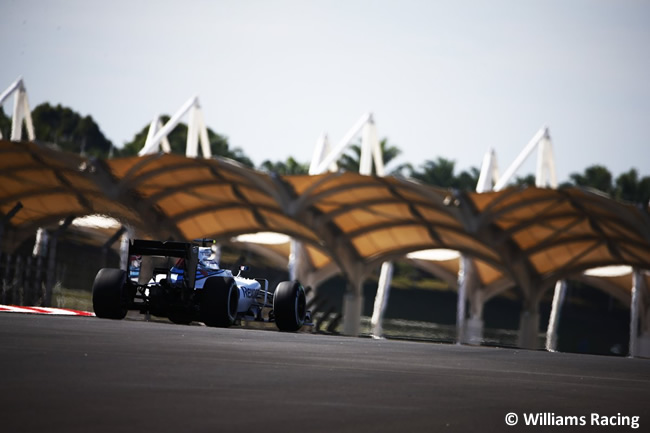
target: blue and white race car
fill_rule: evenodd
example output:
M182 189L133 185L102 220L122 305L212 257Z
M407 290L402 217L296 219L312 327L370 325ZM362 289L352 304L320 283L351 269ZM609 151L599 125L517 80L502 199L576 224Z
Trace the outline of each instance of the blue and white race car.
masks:
M296 331L310 321L310 314L307 310L305 290L298 281L287 281L279 283L273 292L269 292L267 279L251 279L242 277L240 273L248 268L242 267L237 275L226 269L220 269L214 249L205 245L205 240L201 240L203 246L192 243L167 241L133 240L129 249L129 264L127 270L104 268L98 272L93 285L93 307L97 318L123 319L129 310L137 310L142 313L169 318L173 323L187 324L193 321L200 321L212 327L228 327L243 320L252 321L274 322L280 331Z

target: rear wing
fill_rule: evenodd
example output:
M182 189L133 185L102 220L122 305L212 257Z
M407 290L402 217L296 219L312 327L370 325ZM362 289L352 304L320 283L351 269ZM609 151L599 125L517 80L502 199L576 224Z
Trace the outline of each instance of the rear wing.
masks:
M196 270L198 263L198 247L189 243L184 242L168 241L141 240L136 239L130 243L129 250L129 256L157 256L181 258L185 260L185 280L190 287L194 287L196 275Z

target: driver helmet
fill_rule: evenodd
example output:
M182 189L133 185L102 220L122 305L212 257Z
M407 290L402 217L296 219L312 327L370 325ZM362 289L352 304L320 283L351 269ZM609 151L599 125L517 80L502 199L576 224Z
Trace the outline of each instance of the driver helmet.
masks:
M219 268L219 264L216 255L213 250L209 247L199 247L199 252L198 256L199 260L199 264L203 269L218 270Z

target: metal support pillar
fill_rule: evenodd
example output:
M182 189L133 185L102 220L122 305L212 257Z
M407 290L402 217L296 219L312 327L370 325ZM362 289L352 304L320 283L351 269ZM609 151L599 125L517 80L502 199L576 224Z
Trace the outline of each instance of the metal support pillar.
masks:
M456 343L461 344L464 339L465 329L466 307L465 309L466 301L466 285L464 281L464 276L461 276L461 280L458 285L457 308L456 333Z
M483 336L484 322L482 318L478 317L471 317L467 319L465 327L465 332L466 334L464 343L471 345L480 345L483 341Z
M552 352L557 351L557 343L561 308L562 308L564 302L566 291L566 280L560 280L556 282L554 294L547 331L546 336L546 350Z
M464 343L472 345L480 345L483 341L483 336L484 322L482 317L484 301L483 296L483 292L477 284L473 289L473 294L469 297L470 303L470 317L466 320L465 330Z
M392 262L383 262L381 269L378 284L377 294L375 298L373 313L371 320L371 331L373 338L382 338L383 332L383 320L385 311L388 301L390 290L390 285L392 278L394 267Z
M317 293L317 286L320 282L316 273L311 270L309 257L306 249L303 243L291 237L290 244L290 253L288 259L288 272L290 281L299 281L306 288L311 288L311 290L306 294L308 302L314 299Z
M518 340L518 346L527 349L537 349L539 344L538 339L540 318L539 317L538 305L536 304L525 307L520 316L520 324Z
M349 290L345 293L343 303L343 334L350 336L358 336L360 333L360 321L363 308L363 297L362 290L363 280L359 278L358 280L349 282Z
M473 261L469 256L461 256L458 278L457 318L456 325L456 340L457 344L465 343L467 335L466 328L467 323L466 302L468 298L468 294L474 290L478 290L477 285L477 276Z

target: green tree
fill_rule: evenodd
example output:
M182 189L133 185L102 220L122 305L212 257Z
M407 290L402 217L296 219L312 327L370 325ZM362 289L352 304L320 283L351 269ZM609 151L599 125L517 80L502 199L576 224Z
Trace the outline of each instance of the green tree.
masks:
M11 132L12 123L10 118L4 114L4 111L2 106L0 106L0 132L2 135L3 139L7 140L10 138Z
M515 180L515 184L518 186L535 186L536 184L536 179L535 175L531 174L527 174L529 175L522 177L517 176Z
M282 175L286 175L307 174L309 171L309 166L305 163L301 163L296 161L293 157L289 157L285 162L271 162L269 159L263 162L260 167L261 170L270 173L274 173Z
M632 168L627 172L620 175L616 178L615 197L618 199L639 203L647 204L650 199L650 177L646 176L640 179L636 169Z
M594 188L607 194L612 195L613 191L612 180L612 174L607 168L601 165L593 165L586 168L583 174L575 173L571 174L570 177L574 184L578 186Z
M227 138L219 134L208 128L208 138L212 155L229 158L239 162L244 165L250 167L254 167L253 163L247 155L239 148L230 148ZM171 149L171 153L185 155L186 149L188 129L187 125L183 123L179 123L167 136ZM149 129L149 125L146 126L134 136L133 140L125 144L124 147L117 152L117 156L135 156L144 147ZM165 115L160 117L164 125L171 117Z
M81 154L99 157L107 157L112 147L112 143L103 134L91 116L82 116L71 109L62 105L52 106L48 103L44 103L37 106L32 112L32 117L36 138L40 140L54 143L64 150Z

